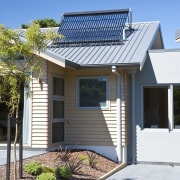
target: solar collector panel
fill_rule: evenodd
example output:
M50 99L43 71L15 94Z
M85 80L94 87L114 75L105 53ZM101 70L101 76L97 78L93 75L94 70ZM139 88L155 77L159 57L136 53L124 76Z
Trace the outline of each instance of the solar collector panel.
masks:
M56 44L65 46L72 45L86 45L86 43L91 43L97 45L97 44L101 45L104 43L122 43L122 39L123 31L128 15L128 11L105 11L101 12L75 13L68 14L64 14L64 18L62 21L58 31L60 34L64 35L65 38L63 40L59 39L57 39Z

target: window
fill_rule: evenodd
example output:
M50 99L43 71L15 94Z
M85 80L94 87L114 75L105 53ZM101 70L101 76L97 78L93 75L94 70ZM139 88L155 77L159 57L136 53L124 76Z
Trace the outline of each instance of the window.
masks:
M144 97L144 128L168 128L168 87L144 87L143 91Z
M63 78L58 76L54 76L52 79L53 88L52 93L52 143L56 143L59 142L64 141L64 80Z
M174 128L179 129L180 129L180 86L174 86L173 91L173 102L174 116Z
M81 108L107 108L108 106L108 78L106 77L102 77L102 76L100 77L87 77L79 78L78 81L78 87L79 93L78 95L79 99L78 106Z

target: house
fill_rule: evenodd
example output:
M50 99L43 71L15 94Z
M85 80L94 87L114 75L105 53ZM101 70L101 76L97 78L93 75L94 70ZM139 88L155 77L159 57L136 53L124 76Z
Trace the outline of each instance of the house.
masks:
M42 60L45 73L41 79L37 79L34 75L31 86L33 93L33 97L25 99L24 134L24 147L31 148L51 149L57 148L61 145L84 149L93 150L118 162L133 163L137 161L154 162L180 162L178 155L180 148L178 144L180 122L178 118L179 114L178 106L179 104L179 70L179 50L164 50L160 24L158 21L132 23L132 13L130 9L123 9L119 10L64 13L60 27L54 29L64 35L65 39L57 39L56 44L50 44L48 49L44 52L39 53ZM23 40L24 35L23 30L20 35Z

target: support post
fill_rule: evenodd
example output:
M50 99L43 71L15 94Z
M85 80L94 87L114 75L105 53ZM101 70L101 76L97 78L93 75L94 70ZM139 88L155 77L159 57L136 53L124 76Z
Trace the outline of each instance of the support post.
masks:
M18 121L19 123L18 122L19 126L19 177L22 178L23 174L22 176L23 166L22 160L23 162L22 158L23 160L23 129L22 131L23 123L22 125L23 121L21 120Z
M12 117L8 116L7 129L7 157L6 172L6 180L10 180L10 167L11 153L11 118Z

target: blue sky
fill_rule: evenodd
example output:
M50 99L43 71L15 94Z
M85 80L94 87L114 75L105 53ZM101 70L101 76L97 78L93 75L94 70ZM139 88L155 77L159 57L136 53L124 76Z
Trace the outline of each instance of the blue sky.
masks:
M33 20L47 18L52 18L59 22L60 22L60 18L63 13L68 12L84 11L101 10L122 9L131 8L132 10L133 22L156 21L160 21L161 25L161 30L163 35L163 39L166 49L180 48L180 43L175 43L175 33L177 29L180 29L180 0L173 0L169 1L163 0L148 0L150 1L142 0L52 0L32 0L28 1L22 0L7 0L1 2L0 11L0 23L8 27L13 28L20 28L22 23L25 24L29 24Z

